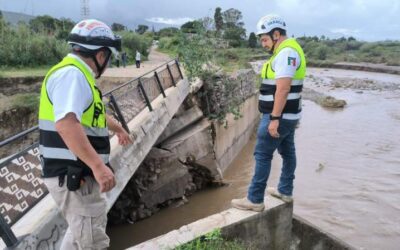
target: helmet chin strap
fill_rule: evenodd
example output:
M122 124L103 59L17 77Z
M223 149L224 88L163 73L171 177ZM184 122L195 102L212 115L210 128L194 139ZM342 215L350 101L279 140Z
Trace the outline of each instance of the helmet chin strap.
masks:
M279 39L274 39L272 35L273 34L268 33L270 34L268 34L273 42L273 46L272 47L269 51L270 54L272 55L274 51L275 47L276 44Z
M110 58L111 54L112 53L107 53L106 58L106 60L102 63L104 64L100 65L96 57L97 52L96 54L92 54L92 58L96 66L97 70L97 74L95 78L97 79L101 77L102 73L103 74L106 67Z

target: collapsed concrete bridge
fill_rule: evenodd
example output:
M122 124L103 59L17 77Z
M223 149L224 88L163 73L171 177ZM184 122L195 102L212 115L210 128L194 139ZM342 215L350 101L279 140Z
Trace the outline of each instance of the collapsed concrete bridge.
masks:
M202 110L195 95L202 87L203 82L197 81L191 84L183 76L178 63L174 60L138 78L132 79L114 89L105 95L109 112L126 128L135 139L132 145L125 147L118 145L116 137L111 137L111 163L115 171L117 186L107 194L108 208L112 207L147 156L152 155L168 155L161 169L155 169L157 178L152 183L148 192L141 195L141 203L150 207L181 196L196 182L184 165L188 164L193 168L205 168L211 180L220 180L225 169L247 142L258 120L257 97L254 82L254 74L252 70L242 71L231 79L237 87L235 94L242 96L241 110L245 117L237 119L232 115L227 116L224 124L208 119ZM40 166L38 144L33 144L21 152L3 161L0 166L0 177L1 215L3 222L0 246L14 246L18 249L57 249L67 226L40 178ZM34 128L25 133L35 132ZM166 190L175 189L172 193Z

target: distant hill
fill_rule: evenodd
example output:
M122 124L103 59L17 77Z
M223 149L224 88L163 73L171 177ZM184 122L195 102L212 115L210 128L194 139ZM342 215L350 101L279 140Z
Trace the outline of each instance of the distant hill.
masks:
M3 16L6 21L7 22L13 25L15 25L19 23L17 22L22 22L29 23L30 20L36 17L34 16L33 16L25 14L13 12L5 11L0 10L2 12Z

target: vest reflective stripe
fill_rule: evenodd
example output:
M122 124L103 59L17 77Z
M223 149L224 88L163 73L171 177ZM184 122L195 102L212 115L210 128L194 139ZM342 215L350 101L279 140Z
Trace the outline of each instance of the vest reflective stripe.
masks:
M294 114L288 113L284 113L282 116L283 119L292 120L299 120L301 117L301 113Z
M107 128L103 128L87 127L83 126L85 127L83 127L86 134L86 135L91 136L103 136L107 137L109 136ZM55 127L55 123L51 121L45 120L39 120L39 126L41 130L52 131L57 132Z
M291 85L287 99L287 101L282 113L282 118L288 117L293 118L298 116L292 114L297 114L301 112L301 94L305 75L306 65L306 60L302 49L295 39L285 39L279 46L273 55L263 66L261 74L262 79L262 83L260 87L259 106L259 111L263 113L271 113L273 109L274 105L274 97L276 90L276 84L275 73L271 66L277 54L283 49L289 47L297 51L300 57L300 64L297 69L292 79Z
M265 95L274 95L276 91L276 85L270 85L262 84L262 86L260 88L260 94ZM302 91L303 85L295 85L290 87L289 93L301 93Z
M39 148L42 156L46 158L61 159L68 160L72 160L76 161L77 159L77 158L70 150L63 148L52 148L46 147L42 145L39 145Z
M266 101L274 101L274 96L272 95L261 95L260 93L259 98L259 100ZM289 93L287 97L287 100L293 100L301 98L301 97L300 93Z
M40 145L39 148L44 158L53 159L72 160L76 162L77 158L70 150L62 148L50 148ZM107 154L99 154L100 157L105 164L109 162L109 155Z
M47 74L42 85L39 113L40 149L42 160L43 177L52 177L66 174L69 166L74 165L83 167L84 175L91 175L92 173L90 168L78 158L68 149L55 127L53 106L47 94L47 81L50 75L57 70L66 66L75 66L83 73L92 91L93 102L90 105L84 112L81 118L81 124L90 143L101 158L104 163L108 164L109 160L110 146L108 130L106 124L106 118L105 107L102 101L101 93L95 85L95 81L92 74L84 64L77 59L71 56L67 56L58 64L51 69Z
M276 80L274 79L263 79L262 82L262 84L272 85L276 85ZM304 80L302 79L292 79L291 87L292 86L299 85L303 85Z

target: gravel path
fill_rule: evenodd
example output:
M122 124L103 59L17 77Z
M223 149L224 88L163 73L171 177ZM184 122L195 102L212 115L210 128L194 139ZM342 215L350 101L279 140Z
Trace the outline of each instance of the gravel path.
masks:
M119 68L115 67L107 69L103 76L108 77L136 77L140 76L144 74L165 63L166 62L171 60L172 58L165 54L157 51L155 46L151 47L149 56L147 61L142 62L140 68L135 68L137 67L133 64L134 65L129 65L125 68L121 66Z

